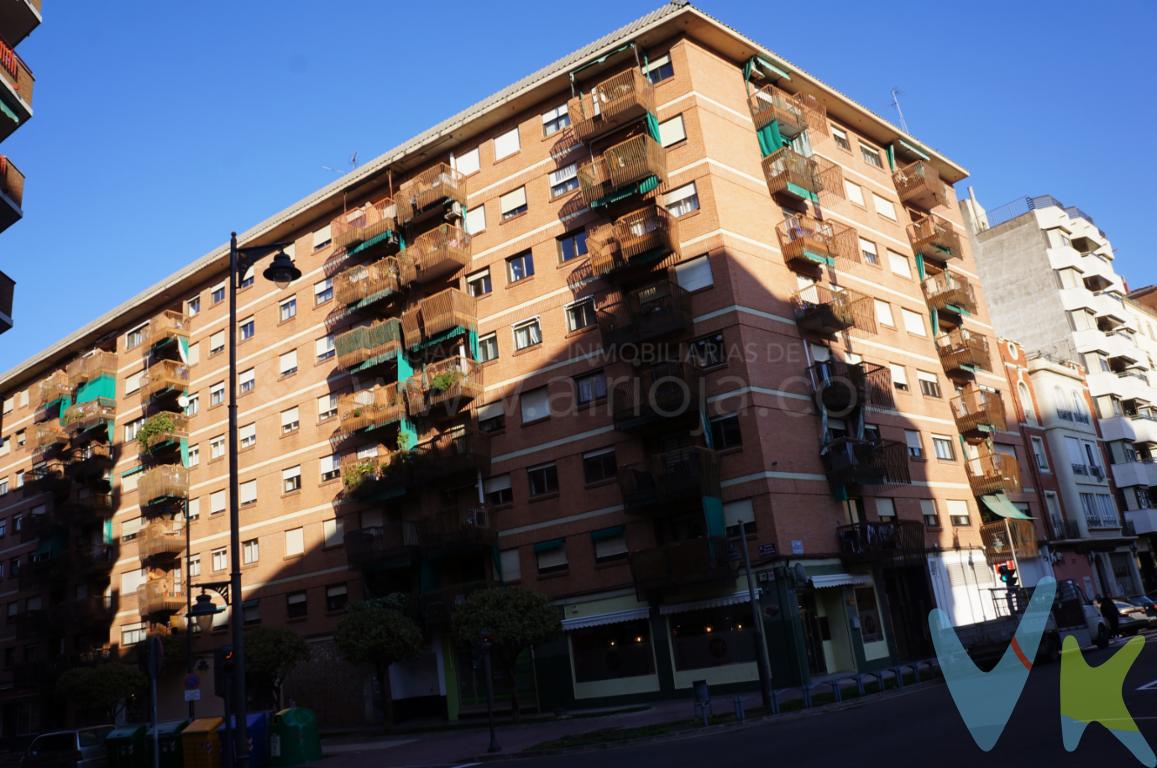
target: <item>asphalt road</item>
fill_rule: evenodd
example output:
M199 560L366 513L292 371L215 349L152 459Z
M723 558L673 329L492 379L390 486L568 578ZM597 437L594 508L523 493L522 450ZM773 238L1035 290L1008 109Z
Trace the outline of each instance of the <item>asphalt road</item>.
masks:
M649 742L632 746L488 763L520 768L589 768L594 762L601 768L660 766L667 768L722 768L726 766L786 766L839 765L947 767L989 765L1070 767L1141 765L1108 731L1096 724L1087 729L1077 750L1070 754L1063 749L1059 716L1059 663L1035 668L1000 740L990 753L983 753L970 738L944 685L897 692L842 710L724 730L712 735ZM1152 747L1157 751L1157 635L1152 636L1126 679L1124 701ZM1090 665L1098 665L1110 656L1113 648L1088 655ZM1153 690L1137 690L1152 682Z

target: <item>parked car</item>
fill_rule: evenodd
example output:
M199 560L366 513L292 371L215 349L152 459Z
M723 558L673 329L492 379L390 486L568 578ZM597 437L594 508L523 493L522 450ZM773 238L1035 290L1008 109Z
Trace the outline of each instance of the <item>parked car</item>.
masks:
M39 735L30 743L21 760L21 768L107 768L108 761L105 746L105 738L114 726L105 725L93 727L51 732Z
M1144 608L1146 615L1149 619L1151 624L1157 624L1157 601L1150 597L1145 595L1139 595L1130 599L1127 601L1139 607Z
M1119 628L1120 635L1132 635L1149 626L1150 620L1145 608L1126 601L1122 599L1113 599L1120 615Z

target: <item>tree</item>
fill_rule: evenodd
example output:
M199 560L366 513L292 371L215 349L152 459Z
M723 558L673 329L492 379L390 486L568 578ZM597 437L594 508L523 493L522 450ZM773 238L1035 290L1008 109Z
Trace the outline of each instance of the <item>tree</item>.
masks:
M416 623L401 611L398 599L384 598L352 604L347 615L339 622L335 630L334 639L339 652L351 663L369 665L373 668L383 694L383 708L387 730L393 725L393 704L388 670L392 664L417 656L423 645L422 632Z
M310 655L309 647L303 638L294 631L279 627L256 627L246 631L245 646L247 682L255 694L266 696L280 709L282 701L282 687L286 678L297 664L308 660Z
M111 662L89 667L75 667L64 672L57 681L56 689L59 696L81 709L99 712L102 718L115 722L115 710L121 702L128 700L144 690L148 683L146 675L133 665L116 662Z
M492 638L491 654L493 662L501 667L512 682L511 701L515 721L519 719L519 707L515 680L517 660L523 652L548 639L561 630L561 612L542 594L521 587L488 588L471 594L462 603L456 606L451 618L454 635L460 644L472 647L478 646L484 632Z

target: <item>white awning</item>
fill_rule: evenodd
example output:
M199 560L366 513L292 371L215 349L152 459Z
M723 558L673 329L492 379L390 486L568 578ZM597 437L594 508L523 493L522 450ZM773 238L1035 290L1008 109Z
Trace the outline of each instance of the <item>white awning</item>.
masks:
M837 573L811 576L809 580L814 589L820 589L847 586L867 586L872 584L872 578L868 575L859 574Z
M749 592L745 589L732 594L704 600L660 606L660 615L669 615L710 608L720 607L749 602ZM758 588L756 594L758 599L759 592Z
M627 609L588 616L563 619L561 623L563 631L572 631L577 629L600 626L637 620L647 618L650 610L646 607Z

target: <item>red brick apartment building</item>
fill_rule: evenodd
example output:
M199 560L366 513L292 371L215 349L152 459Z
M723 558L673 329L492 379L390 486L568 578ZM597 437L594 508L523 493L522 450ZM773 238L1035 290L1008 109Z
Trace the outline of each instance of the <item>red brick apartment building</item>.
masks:
M43 691L58 665L125 651L152 632L181 631L188 583L219 579L226 567L225 343L233 330L238 340L245 622L294 626L315 644L314 660L296 672L287 692L334 724L374 717L369 676L340 663L328 637L346 605L368 594L405 592L425 624L429 649L419 660L392 669L392 688L402 712L472 713L482 704L474 661L448 639L447 615L461 595L486 583L517 584L546 593L561 607L564 631L509 681L531 705L554 708L675 694L698 680L749 687L758 675L739 546L747 545L758 582L775 684L930 655L926 613L938 604L962 624L992 614L993 563L1007 559L1000 540L985 549L980 526L1038 503L1021 484L1025 451L952 189L966 171L803 71L684 2L668 4L458 114L242 234L243 245L288 240L304 277L284 291L258 278L244 281L238 329L225 328L226 252L216 250L2 377L5 445L0 465L4 616L2 650L6 728L35 727ZM198 654L224 640L197 636Z

